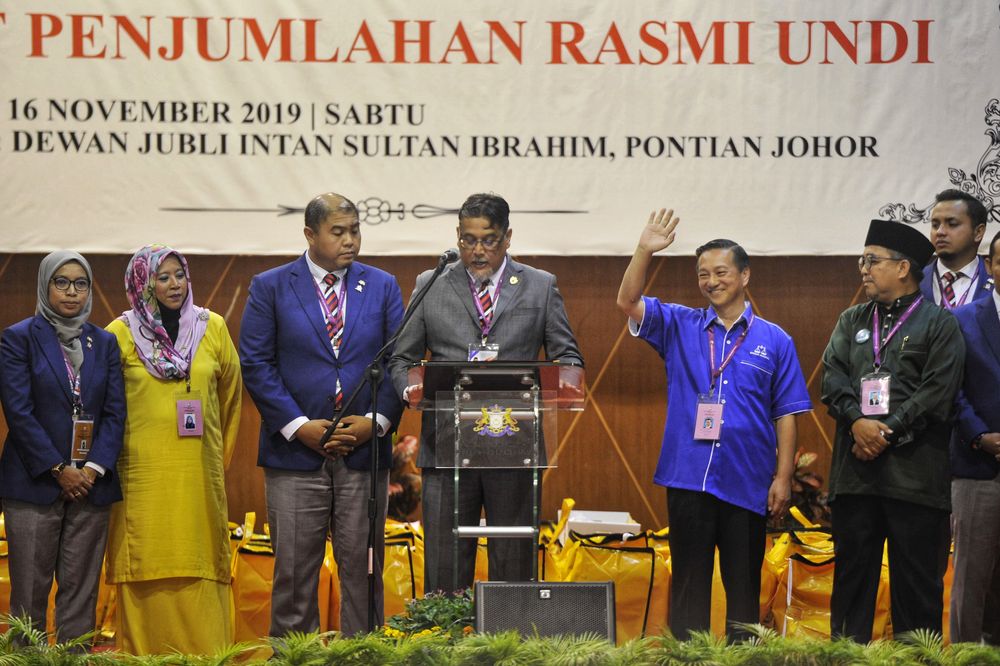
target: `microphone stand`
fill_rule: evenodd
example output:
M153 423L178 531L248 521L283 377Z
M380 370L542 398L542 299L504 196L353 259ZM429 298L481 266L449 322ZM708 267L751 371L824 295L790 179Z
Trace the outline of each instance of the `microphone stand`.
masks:
M362 380L344 402L340 411L335 413L331 424L324 433L320 441L320 447L326 444L354 403L364 387L369 385L371 392L372 433L369 441L370 451L370 491L367 504L369 523L369 530L367 542L368 580L368 624L369 632L374 632L377 628L375 624L376 605L375 600L376 587L375 554L375 545L378 529L378 482L379 448L377 419L379 387L384 378L383 360L388 354L412 317L417 308L447 265L458 259L457 253L453 250L448 250L440 256L438 264L427 283L412 297L400 325L374 357L366 369Z

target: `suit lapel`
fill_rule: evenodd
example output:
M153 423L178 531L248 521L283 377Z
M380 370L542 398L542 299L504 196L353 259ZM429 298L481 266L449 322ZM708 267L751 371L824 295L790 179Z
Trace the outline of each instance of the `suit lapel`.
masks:
M925 274L920 284L920 288L921 292L928 301L934 302L933 280L937 270L937 259L936 259L926 266L924 270Z
M1000 363L1000 318L998 318L994 300L990 298L988 299L982 299L975 305L976 319L987 344L993 353L998 363Z
M454 290L458 299L464 306L468 314L473 321L476 327L480 328L479 316L477 311L473 302L473 295L470 286L470 281L467 272L461 263L456 263L445 276L445 280L449 283Z
M68 402L72 403L72 395L70 391L65 359L63 355L61 345L53 327L40 316L36 316L32 326L37 340L58 384L62 388L62 393Z
M345 296L347 303L344 332L341 342L341 354L344 348L349 348L349 341L357 321L362 318L366 306L368 291L366 287L365 269L362 265L355 263L347 270Z
M500 278L498 302L494 306L494 322L496 322L501 316L517 298L523 283L523 267L508 257L507 265L504 270Z
M298 301L298 305L302 308L307 319L312 326L320 344L325 348L330 355L334 357L333 351L323 318L319 302L319 294L314 280L303 255L296 264L291 273L292 290Z
M978 283L975 288L975 292L970 300L970 302L991 296L994 289L994 285L992 277L984 259L980 256L979 261L979 278Z
M94 378L94 372L96 368L96 363L95 359L96 353L93 347L93 337L89 330L89 323L84 328L81 337L81 343L84 357L84 361L81 370L81 397L83 398L90 394L88 390Z

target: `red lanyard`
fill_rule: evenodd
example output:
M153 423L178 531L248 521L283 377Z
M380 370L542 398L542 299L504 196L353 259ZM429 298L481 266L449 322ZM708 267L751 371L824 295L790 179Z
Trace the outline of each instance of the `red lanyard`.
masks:
M737 351L743 343L747 336L751 326L755 318L752 312L744 330L733 344L731 350L727 356L725 356L720 366L716 369L715 361L714 326L710 326L708 332L708 338L710 357L711 383L710 393L713 393L716 380L722 373L731 361Z
M887 345L890 340L915 310L923 302L923 296L919 296L909 307L900 318L896 324L890 331L883 341L880 339L880 335L878 305L876 304L873 311L873 336L874 365L877 370L881 365L881 352L884 345Z

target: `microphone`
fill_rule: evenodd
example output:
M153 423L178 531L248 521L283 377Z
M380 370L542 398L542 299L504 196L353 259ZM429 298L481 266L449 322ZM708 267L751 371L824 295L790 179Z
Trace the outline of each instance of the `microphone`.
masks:
M448 264L457 261L459 258L459 254L456 248L450 248L440 255L439 260L439 266L443 267Z

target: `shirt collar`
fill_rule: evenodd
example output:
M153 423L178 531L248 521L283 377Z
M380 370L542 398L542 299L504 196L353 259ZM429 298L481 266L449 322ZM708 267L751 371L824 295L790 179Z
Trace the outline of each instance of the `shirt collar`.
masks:
M919 289L911 293L898 298L891 303L887 305L873 301L883 311L892 313L909 307L917 298L921 296L921 292Z
M329 272L312 261L307 252L304 255L310 272L312 276L317 283L321 283ZM332 272L341 280L343 281L349 268L349 266Z
M961 268L956 272L961 272L965 278L971 279L976 273L980 259L978 255L970 262ZM938 268L939 274L943 276L945 272L951 271L938 258Z
M508 261L508 257L506 254L503 261L498 269L487 278L490 280L491 287L498 285L503 272L507 265ZM466 269L467 274L471 282L478 287L479 285L472 273Z
M706 311L705 320L703 326L703 330L707 330L712 324L718 322L720 325L724 325L712 306L709 306ZM745 307L743 312L739 318L733 324L734 328L741 320L745 323L749 321L749 318L752 313L751 303L749 301L745 301Z

